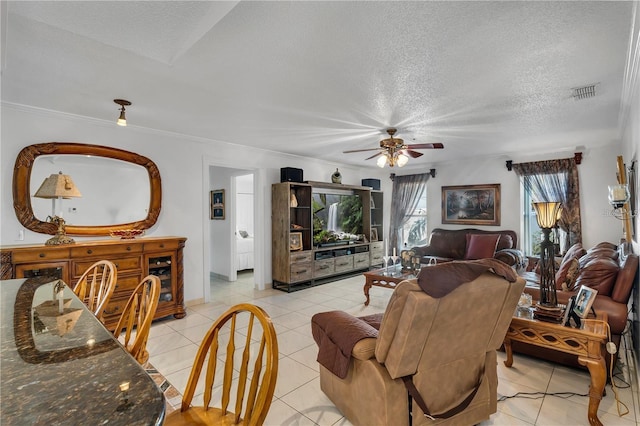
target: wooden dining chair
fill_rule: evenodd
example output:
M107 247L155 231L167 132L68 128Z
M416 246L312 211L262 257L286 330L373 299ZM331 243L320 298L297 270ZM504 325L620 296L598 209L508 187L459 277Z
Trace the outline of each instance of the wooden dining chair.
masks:
M106 260L102 260L94 263L85 271L76 284L73 289L74 293L81 299L100 321L103 321L103 311L110 299L115 289L117 278L117 268L113 262Z
M275 329L268 314L261 308L250 304L239 304L230 308L216 320L203 339L195 359L182 400L181 409L171 413L166 417L165 425L203 424L218 425L244 424L251 425L262 425L270 407L275 388L278 370L278 347ZM204 406L193 407L191 403L206 359L206 367L204 393ZM215 393L220 393L221 408L212 408L211 403L215 385ZM215 379L218 372L222 377L222 387ZM233 412L228 410L231 403L233 407ZM217 363L224 363L223 367ZM237 360L239 365L234 365Z
M149 275L143 279L139 285L135 288L124 308L119 320L113 333L115 338L118 339L124 330L123 340L123 344L127 350L141 365L148 361L149 355L146 346L152 321L155 315L158 306L161 287L160 279L154 275Z

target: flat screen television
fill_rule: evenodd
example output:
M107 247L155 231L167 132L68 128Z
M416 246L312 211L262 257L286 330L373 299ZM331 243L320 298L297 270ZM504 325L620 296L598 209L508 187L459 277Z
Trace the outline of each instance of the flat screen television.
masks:
M361 195L350 193L322 193L314 192L312 196L313 224L314 244L333 242L343 240L353 240L358 235L363 233L363 209Z

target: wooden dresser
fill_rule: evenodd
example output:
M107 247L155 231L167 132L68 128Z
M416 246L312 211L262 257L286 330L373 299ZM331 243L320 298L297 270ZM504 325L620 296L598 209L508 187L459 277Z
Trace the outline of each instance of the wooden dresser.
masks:
M159 276L161 280L161 290L160 299L155 318L173 315L177 318L183 318L186 314L184 305L183 253L186 237L147 237L127 240L102 240L79 242L74 244L59 246L30 245L0 247L0 279L24 278L47 275L60 278L73 287L85 270L97 260L110 260L116 264L118 271L118 279L114 294L104 311L104 319L106 327L113 330L132 291L143 278L150 274Z

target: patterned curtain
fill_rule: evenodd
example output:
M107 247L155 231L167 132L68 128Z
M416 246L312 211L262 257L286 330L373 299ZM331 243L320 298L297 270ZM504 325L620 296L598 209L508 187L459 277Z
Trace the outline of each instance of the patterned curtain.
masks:
M574 158L514 164L513 169L522 179L525 190L529 193L533 202L543 202L558 201L562 202L562 215L557 225L566 233L565 247L569 247L578 242L582 242L579 189L579 181L577 164Z
M389 236L390 242L389 247L398 249L398 254L402 249L399 244L401 240L401 232L403 227L415 210L426 189L426 184L430 176L429 174L417 174L413 175L395 176L393 180Z

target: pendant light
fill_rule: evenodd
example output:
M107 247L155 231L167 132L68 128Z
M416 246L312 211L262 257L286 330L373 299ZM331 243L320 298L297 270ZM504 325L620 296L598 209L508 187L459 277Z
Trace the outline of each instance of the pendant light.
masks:
M127 124L125 114L125 106L130 106L131 102L128 101L123 99L114 99L115 103L121 106L120 113L120 115L117 121L117 124L121 126L127 126Z

